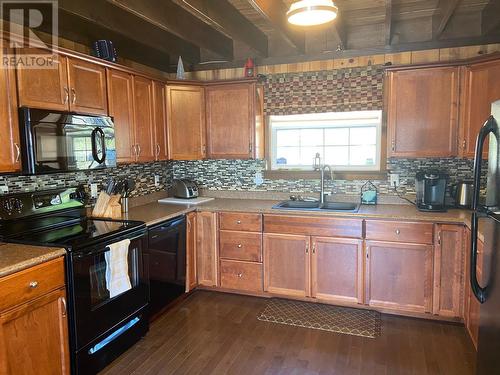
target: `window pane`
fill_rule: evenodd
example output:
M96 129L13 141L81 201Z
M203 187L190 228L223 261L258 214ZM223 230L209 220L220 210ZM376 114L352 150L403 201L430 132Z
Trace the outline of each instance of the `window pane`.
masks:
M340 128L336 129L332 128L334 129L325 129L325 145L348 145L349 141L349 128Z
M336 165L348 165L349 159L349 148L346 146L336 146L332 147L325 147L325 155L324 160L325 164Z
M301 145L302 147L307 146L322 146L323 144L323 129L302 129L301 132Z
M370 166L376 164L376 146L352 146L350 149L350 157L351 165L363 165Z
M375 127L365 127L355 128L355 127L350 129L351 133L351 137L350 142L351 145L375 145L377 140L377 135Z
M299 154L299 147L281 147L277 149L276 158L275 162L278 168L283 167L283 168L289 165L295 165L299 164L300 155Z
M300 134L300 130L277 130L276 133L276 137L277 137L276 141L277 147L290 146L299 146Z
M321 147L302 147L301 150L300 160L300 164L309 167L309 166L312 168L314 158L317 152L318 153L323 154L323 148Z

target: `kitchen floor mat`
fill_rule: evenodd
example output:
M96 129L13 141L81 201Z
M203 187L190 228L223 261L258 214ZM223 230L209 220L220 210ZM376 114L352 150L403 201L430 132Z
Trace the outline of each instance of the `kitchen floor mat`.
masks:
M375 338L381 335L381 316L379 312L371 310L348 308L316 303L312 303L273 298L268 304L262 313L258 315L257 320L314 329L370 338Z

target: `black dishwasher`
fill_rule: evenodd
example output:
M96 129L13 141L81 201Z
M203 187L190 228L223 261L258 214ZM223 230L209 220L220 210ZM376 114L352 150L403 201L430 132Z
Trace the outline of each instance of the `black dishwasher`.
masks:
M153 226L149 228L149 242L147 254L148 254L150 289L150 316L153 317L163 309L167 305L185 292L186 266L186 221L185 216L180 216Z

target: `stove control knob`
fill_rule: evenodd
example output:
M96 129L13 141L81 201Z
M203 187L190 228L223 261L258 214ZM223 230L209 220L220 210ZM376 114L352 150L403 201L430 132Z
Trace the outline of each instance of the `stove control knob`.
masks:
M5 211L8 215L11 215L15 213L21 213L24 206L21 200L17 198L12 197L7 199L3 202L3 207Z

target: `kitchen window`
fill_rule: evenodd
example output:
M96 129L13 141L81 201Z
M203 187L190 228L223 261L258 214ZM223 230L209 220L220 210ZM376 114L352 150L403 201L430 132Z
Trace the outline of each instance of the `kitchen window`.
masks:
M315 154L320 153L322 163L331 165L334 170L351 171L380 171L382 111L354 111L352 112L337 112L282 116L270 116L269 122L270 136L270 157L272 170L290 170L309 171L313 169Z

